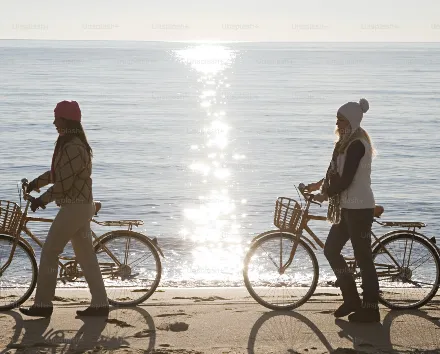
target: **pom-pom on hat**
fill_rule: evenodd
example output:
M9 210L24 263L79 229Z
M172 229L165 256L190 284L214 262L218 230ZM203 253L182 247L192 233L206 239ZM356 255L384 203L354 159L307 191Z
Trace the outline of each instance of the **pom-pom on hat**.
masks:
M81 111L79 105L76 101L60 101L56 106L54 110L54 114L55 118L62 118L75 121L81 122Z
M353 131L360 127L361 122L363 117L363 113L366 113L369 109L369 103L365 98L361 98L359 103L355 102L349 102L345 104L340 107L337 113L345 117L349 121L352 131Z

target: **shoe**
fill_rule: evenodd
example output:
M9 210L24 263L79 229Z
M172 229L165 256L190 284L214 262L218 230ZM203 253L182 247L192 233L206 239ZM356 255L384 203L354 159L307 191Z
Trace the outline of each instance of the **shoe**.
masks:
M108 317L109 313L109 307L91 307L91 306L84 310L80 310L76 311L77 315L80 316L103 316Z
M359 309L353 313L348 316L348 320L351 322L367 323L371 323L380 322L380 313L378 308L376 309L371 309L361 308Z
M29 316L36 317L46 317L46 318L51 316L53 312L53 307L46 307L36 306L34 305L30 307L20 307L19 310L22 314Z
M345 302L334 312L334 316L337 318L346 316L353 312L354 312L360 308L360 304L356 305L354 304L350 304Z

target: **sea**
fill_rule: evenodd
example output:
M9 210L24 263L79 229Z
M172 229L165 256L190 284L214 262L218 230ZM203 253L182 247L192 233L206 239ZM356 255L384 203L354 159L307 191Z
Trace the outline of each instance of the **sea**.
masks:
M84 129L93 151L93 194L104 204L97 221L133 219L143 220L144 224L133 230L156 238L163 252L161 286L186 287L243 286L243 261L251 240L260 233L274 229L274 208L278 196L301 200L295 187L302 183L316 182L324 176L332 153L337 109L344 103L366 98L371 108L364 115L362 126L369 132L377 152L372 166L372 186L376 202L385 208L382 221L421 221L427 226L419 231L430 237L440 237L440 195L438 172L440 165L439 119L440 103L440 43L251 43L0 40L0 199L20 203L17 185L22 178L33 179L49 169L57 133L53 124L53 108L61 100L75 100L80 104ZM316 252L320 268L319 285L336 278L318 246ZM320 240L325 241L331 225L324 221L313 221L309 224ZM50 224L28 223L35 235L44 241ZM59 207L52 205L31 215L49 218L56 216ZM326 215L326 204L310 208L315 215ZM113 228L92 224L92 229L99 235ZM375 224L372 232L381 235L392 230ZM33 242L38 259L41 250ZM352 253L349 242L344 253Z

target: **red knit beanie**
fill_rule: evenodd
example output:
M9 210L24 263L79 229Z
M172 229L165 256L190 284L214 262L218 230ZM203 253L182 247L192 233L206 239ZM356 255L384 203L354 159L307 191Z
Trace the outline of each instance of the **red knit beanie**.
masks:
M79 105L76 101L60 101L56 106L54 110L54 114L55 118L62 118L75 121L81 122L81 111Z

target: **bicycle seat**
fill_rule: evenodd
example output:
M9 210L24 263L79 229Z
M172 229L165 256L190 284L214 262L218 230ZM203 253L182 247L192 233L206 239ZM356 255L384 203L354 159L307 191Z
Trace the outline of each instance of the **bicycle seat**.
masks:
M96 216L102 207L102 203L99 201L94 201L95 207L95 216Z
M384 207L380 205L376 205L374 211L374 217L378 218L382 215L384 211Z

